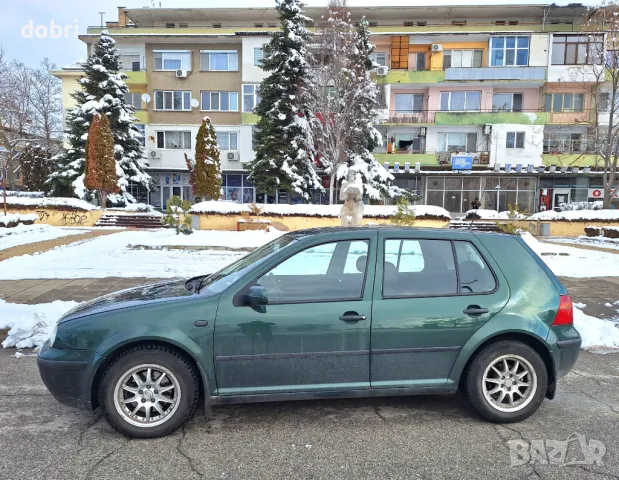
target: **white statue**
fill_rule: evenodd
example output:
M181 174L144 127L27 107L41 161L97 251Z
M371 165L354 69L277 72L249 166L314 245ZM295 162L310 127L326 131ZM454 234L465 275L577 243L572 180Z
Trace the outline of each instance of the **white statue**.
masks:
M345 202L341 209L341 226L360 226L362 220L364 207L363 200L363 186L360 177L355 170L349 169L346 177L342 182L340 193L340 199Z

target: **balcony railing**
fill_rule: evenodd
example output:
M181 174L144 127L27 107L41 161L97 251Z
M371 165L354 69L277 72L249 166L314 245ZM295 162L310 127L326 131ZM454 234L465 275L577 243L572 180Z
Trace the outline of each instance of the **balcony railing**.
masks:
M445 69L445 80L449 81L504 80L513 80L542 82L546 80L547 71L546 67L530 67L521 66L517 67L484 67L478 68L452 67Z
M593 153L596 151L596 146L594 142L585 140L575 139L570 139L554 138L545 138L543 144L543 154L570 154Z
M549 113L537 110L514 112L490 110L466 111L413 110L408 111L400 110L385 110L380 110L377 116L377 123L393 125L413 125L417 124L422 125L426 124L441 125L474 125L497 124L507 124L542 125L548 123Z

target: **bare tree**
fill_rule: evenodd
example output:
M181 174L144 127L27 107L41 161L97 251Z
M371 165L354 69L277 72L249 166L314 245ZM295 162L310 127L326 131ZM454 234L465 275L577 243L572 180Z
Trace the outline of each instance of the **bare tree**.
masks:
M33 113L33 119L32 132L49 152L52 157L55 154L61 145L60 139L62 135L62 89L60 80L52 75L52 71L57 67L46 57L41 63L39 69L32 69L31 109Z

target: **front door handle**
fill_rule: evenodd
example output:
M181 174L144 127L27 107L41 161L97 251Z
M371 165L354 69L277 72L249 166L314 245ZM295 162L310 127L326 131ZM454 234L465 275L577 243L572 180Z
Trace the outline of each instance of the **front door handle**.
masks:
M490 311L486 308L481 308L480 306L476 305L470 305L462 312L465 314L473 316L484 314L489 312Z
M340 320L346 323L356 323L360 321L366 320L368 318L364 315L360 315L355 312L346 312L345 314L339 317Z

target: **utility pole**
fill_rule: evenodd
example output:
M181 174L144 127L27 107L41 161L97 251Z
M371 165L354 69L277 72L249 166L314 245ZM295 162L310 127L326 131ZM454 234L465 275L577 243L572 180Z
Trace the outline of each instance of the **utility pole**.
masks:
M5 147L0 145L0 159L2 159L1 166L2 181L3 199L3 205L4 215L7 216L6 186L7 166L7 159L4 158L8 151Z

